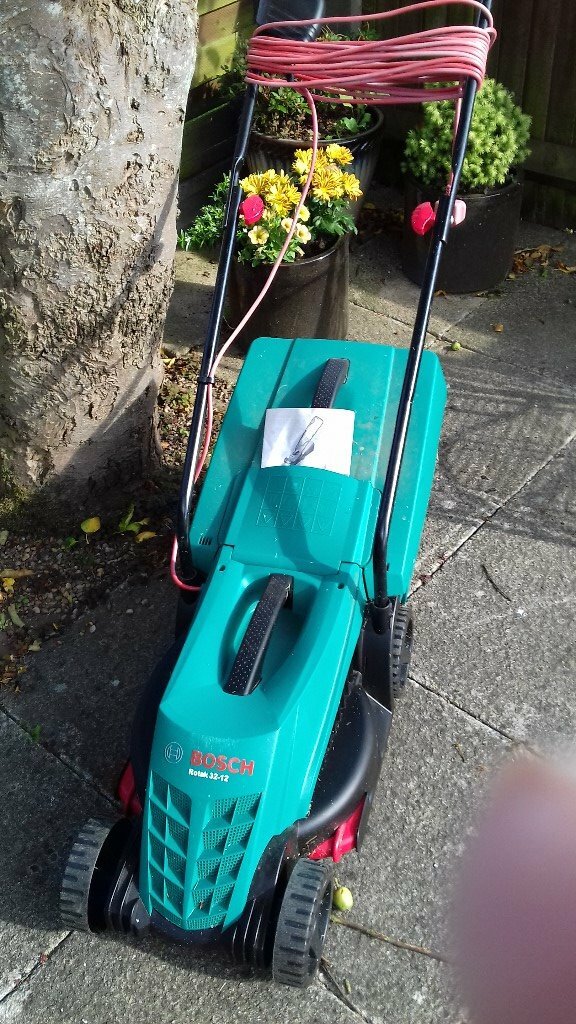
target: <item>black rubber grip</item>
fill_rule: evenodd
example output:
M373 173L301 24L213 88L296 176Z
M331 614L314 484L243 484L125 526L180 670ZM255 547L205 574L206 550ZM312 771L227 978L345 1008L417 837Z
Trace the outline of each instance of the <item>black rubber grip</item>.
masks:
M226 693L244 696L250 694L260 681L262 663L265 655L273 628L280 612L289 599L293 584L293 578L287 575L273 574L269 578L266 588L255 609L237 654L229 677L224 687Z
M312 408L331 408L336 398L339 388L347 380L350 364L349 360L333 358L327 361L323 371L315 393Z
M256 9L256 21L258 25L281 21L315 20L324 16L325 0L261 0ZM293 38L310 41L317 37L320 28L317 24L308 26L273 30L272 35L288 38Z

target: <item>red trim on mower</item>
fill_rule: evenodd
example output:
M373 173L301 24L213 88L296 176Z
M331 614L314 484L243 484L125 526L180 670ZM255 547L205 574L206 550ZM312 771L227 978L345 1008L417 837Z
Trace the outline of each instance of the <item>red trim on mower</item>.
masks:
M139 815L142 811L142 807L136 791L136 787L134 775L131 762L128 762L123 771L120 778L117 789L117 796L123 807L124 814L129 817Z
M363 799L351 816L337 828L331 837L318 845L308 856L312 860L331 858L334 863L338 863L344 855L357 847L357 835L364 805Z

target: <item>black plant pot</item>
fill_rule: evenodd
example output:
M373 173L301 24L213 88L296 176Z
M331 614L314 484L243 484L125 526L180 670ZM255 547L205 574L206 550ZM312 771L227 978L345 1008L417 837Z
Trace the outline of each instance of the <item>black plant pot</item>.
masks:
M369 188L378 159L380 146L384 125L384 118L379 108L369 108L375 120L371 127L355 136L345 139L328 139L320 141L319 145L321 149L334 142L346 146L354 156L354 161L344 169L357 176L364 196ZM296 150L310 148L310 141L279 138L252 131L250 138L250 144L246 159L246 166L249 173L262 172L270 168L279 171L290 172ZM350 209L356 221L358 217L363 199L351 203Z
M345 236L331 248L319 255L282 264L265 298L238 338L238 345L243 351L247 351L252 340L261 336L292 338L301 337L334 339L347 338L348 327L349 238ZM227 320L230 327L235 327L254 301L268 278L270 266L265 264L255 268L249 265L235 262L232 268L228 297Z
M515 180L508 185L484 194L461 195L468 207L464 222L452 228L442 259L437 284L438 288L450 293L464 293L490 290L503 281L512 267L520 216L522 197L522 182ZM404 273L414 282L421 286L432 233L420 237L412 230L410 220L413 209L422 202L436 203L440 194L408 180L405 187L405 211L402 260Z

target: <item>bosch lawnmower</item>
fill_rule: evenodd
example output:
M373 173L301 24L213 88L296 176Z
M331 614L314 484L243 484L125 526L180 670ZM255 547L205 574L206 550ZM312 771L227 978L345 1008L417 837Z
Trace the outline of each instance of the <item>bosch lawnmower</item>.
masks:
M476 24L433 29L393 39L316 41L324 20L321 0L260 3L258 26L249 46L246 94L231 178L220 261L185 462L172 571L181 593L175 642L146 685L135 717L129 763L119 787L126 814L114 823L89 820L78 837L68 859L61 892L62 921L71 928L139 935L151 930L175 941L226 946L235 962L271 971L276 980L294 986L309 985L318 967L329 921L333 864L362 843L376 789L396 701L406 684L413 639L413 619L406 602L430 494L447 391L439 360L423 347L439 263L451 224L463 214L454 207L475 97L494 35L489 4L463 0L475 12ZM428 265L409 349L338 340L259 338L252 344L228 407L192 519L195 485L211 439L213 375L226 345L216 354L241 198L239 183L258 88L280 85L300 90L310 103L317 149L314 100L386 103L455 99L455 138L449 182L437 208L414 211L414 229L432 228ZM439 6L439 0L428 0L373 19Z

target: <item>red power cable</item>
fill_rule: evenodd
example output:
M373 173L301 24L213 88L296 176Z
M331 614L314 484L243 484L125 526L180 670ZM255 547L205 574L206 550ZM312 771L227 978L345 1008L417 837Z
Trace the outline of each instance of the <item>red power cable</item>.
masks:
M472 77L480 87L484 79L488 54L496 36L491 13L480 0L425 0L404 7L359 18L354 16L278 22L261 25L254 33L248 46L246 82L269 88L288 87L300 92L307 100L312 116L312 159L309 173L284 244L259 295L214 359L209 376L213 377L222 358L267 294L297 227L298 215L306 200L314 173L318 144L318 125L315 101L379 105L430 102L447 99L456 101L456 121L466 79ZM486 29L467 25L442 27L384 40L303 41L269 36L270 30L303 26L380 21L396 16L455 4L481 11L487 23ZM208 382L204 441L194 474L195 484L203 469L209 449L213 425L212 384ZM200 586L187 585L179 579L176 569L178 546L175 536L170 561L171 578L177 587L188 592L199 592ZM323 94L311 93L311 89L321 89Z

